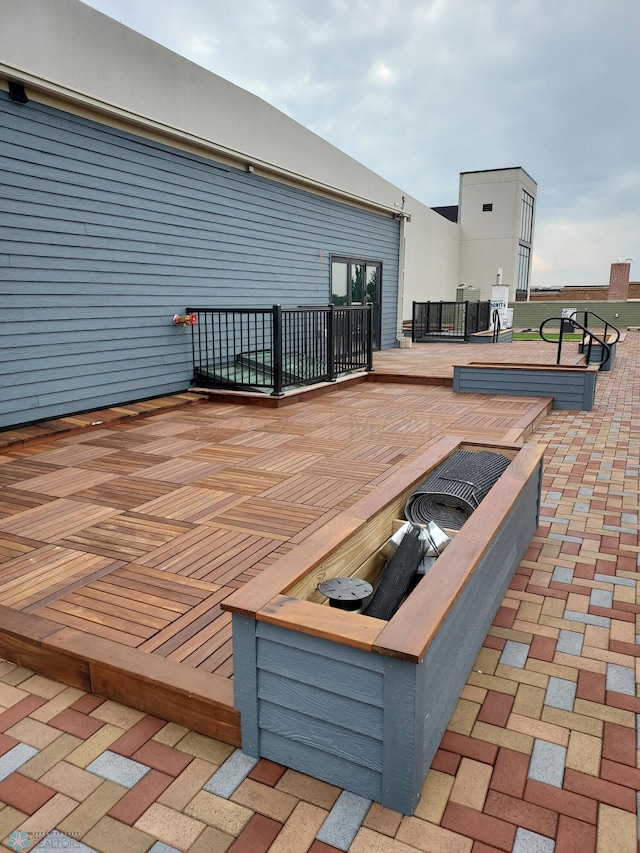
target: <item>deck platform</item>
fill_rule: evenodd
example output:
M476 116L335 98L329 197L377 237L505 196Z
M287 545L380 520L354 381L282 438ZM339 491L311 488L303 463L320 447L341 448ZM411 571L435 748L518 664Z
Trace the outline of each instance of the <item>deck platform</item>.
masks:
M0 655L44 674L157 715L234 744L240 743L239 716L233 705L231 619L220 607L225 598L306 540L316 530L379 486L445 434L514 442L526 439L549 412L549 399L465 395L463 400L449 388L419 384L364 382L276 409L260 408L238 401L181 400L179 407L123 419L102 417L103 424L57 432L24 442L19 437L0 453ZM411 382L417 371L408 363L405 376ZM415 350L399 353L415 359Z

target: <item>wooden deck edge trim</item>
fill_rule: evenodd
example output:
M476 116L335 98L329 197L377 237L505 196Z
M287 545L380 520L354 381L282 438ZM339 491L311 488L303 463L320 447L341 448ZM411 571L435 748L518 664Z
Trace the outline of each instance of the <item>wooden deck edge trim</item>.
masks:
M254 617L276 596L284 594L315 567L326 559L370 520L377 513L396 501L399 495L424 479L428 470L438 464L466 440L460 436L445 436L425 452L384 481L383 485L313 533L292 551L228 597L221 605L223 610L241 615Z
M294 628L297 632L334 641L371 652L376 639L384 623L380 620L361 615L356 619L349 613L279 594L265 606L256 616L256 620L289 629Z
M473 361L465 364L453 365L454 369L487 369L518 371L534 371L551 373L576 372L598 372L600 366L588 365L563 365L532 363L488 362Z
M532 400L531 407L514 426L512 429L520 429L530 435L551 411L553 404L553 397L552 396L541 397L536 400Z
M233 706L233 690L231 680L218 675L206 673L178 662L132 648L123 646L111 640L100 637L90 636L76 629L64 627L46 639L44 644L70 655L86 660L91 666L96 665L112 670L114 673L132 675L142 684L161 684L184 697L200 696L213 705L220 706L221 710L231 710Z
M236 746L240 746L240 716L234 705L232 680L208 673L134 649L123 647L113 641L88 635L35 615L22 612L0 605L0 657L72 686L113 700Z
M404 374L387 371L383 369L377 369L373 372L368 374L367 381L372 382L417 385L424 385L446 387L450 387L453 383L453 377L448 377L426 376L411 374Z
M436 562L429 575L429 583L418 586L378 636L374 649L382 654L417 663L421 661L460 593L466 585L495 535L543 458L546 446L531 443L524 446L481 504L484 511L472 515Z
M47 641L60 630L60 625L36 615L25 613L0 605L0 657L54 679L86 691L90 691L90 676L88 664L74 656L69 656L60 651L50 648Z
M212 389L196 386L191 390L214 402L233 402L267 408L279 408L291 405L298 402L327 394L347 386L359 384L366 381L371 374L364 372L360 372L355 374L339 378L332 382L325 382L286 392L282 396L278 397L258 392L251 392L220 389Z
M84 661L89 669L90 685L88 689L92 692L237 746L240 742L240 716L234 705L232 680L184 666L180 663L127 647L100 637L89 637L83 632L70 628L63 628L47 639L46 645L69 659Z

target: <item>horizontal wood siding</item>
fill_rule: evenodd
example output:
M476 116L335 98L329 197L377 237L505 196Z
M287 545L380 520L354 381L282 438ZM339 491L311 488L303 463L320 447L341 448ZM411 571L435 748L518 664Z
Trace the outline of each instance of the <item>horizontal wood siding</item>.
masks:
M505 395L549 397L553 396L553 409L590 410L594 401L596 373L592 371L554 371L550 369L537 371L515 370L478 366L455 366L453 388L456 392Z
M380 800L382 792L383 749L384 660L381 656L259 622L256 626L257 643L258 717L261 755L370 798Z
M0 427L187 389L192 375L190 332L172 324L171 317L191 304L219 307L257 307L329 304L329 255L333 253L383 261L382 346L394 346L397 293L399 221L224 165L30 101L24 106L10 102L6 93L0 92L0 293L3 315L0 357L5 368L0 379Z

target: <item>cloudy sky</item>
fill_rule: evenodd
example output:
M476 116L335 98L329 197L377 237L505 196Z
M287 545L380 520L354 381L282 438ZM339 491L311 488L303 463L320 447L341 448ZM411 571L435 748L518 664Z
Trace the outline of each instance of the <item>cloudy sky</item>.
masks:
M459 172L521 165L539 183L532 285L607 284L611 261L633 257L631 278L640 280L640 0L84 0L92 6L262 98L431 207L457 203Z

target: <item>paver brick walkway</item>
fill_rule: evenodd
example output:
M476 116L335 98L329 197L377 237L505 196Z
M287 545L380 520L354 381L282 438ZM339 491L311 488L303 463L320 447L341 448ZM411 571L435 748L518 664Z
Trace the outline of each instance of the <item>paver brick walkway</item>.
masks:
M0 663L0 837L11 849L73 849L117 853L124 851L205 853L328 853L340 849L358 853L509 853L637 853L640 776L640 667L638 506L640 446L640 335L631 332L619 351L614 371L599 375L595 409L590 412L553 411L533 437L547 444L541 522L484 642L425 783L415 816L404 816L268 761L256 762L227 745L118 704L50 680L9 663Z

